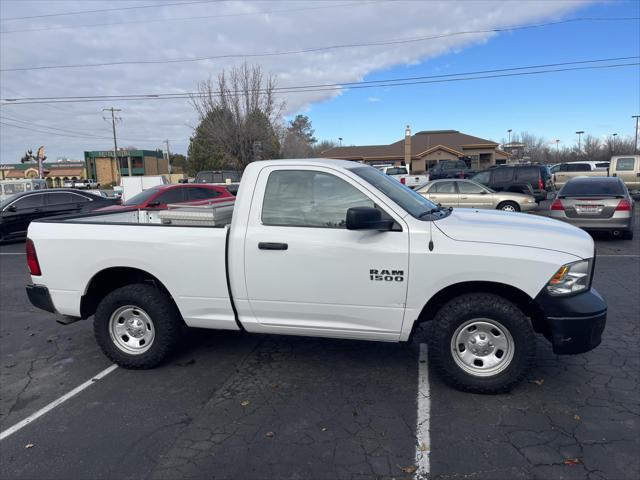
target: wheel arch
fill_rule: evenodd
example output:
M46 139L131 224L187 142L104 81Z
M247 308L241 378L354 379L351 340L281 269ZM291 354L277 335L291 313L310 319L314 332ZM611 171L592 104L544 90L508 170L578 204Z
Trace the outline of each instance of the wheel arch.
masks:
M497 282L481 281L469 281L453 284L445 287L432 296L424 306L421 311L418 318L418 323L429 321L433 319L442 306L452 299L465 294L476 293L491 293L504 298L512 302L527 316L531 319L534 330L540 333L544 333L546 326L544 315L533 299L528 294L514 286Z
M102 299L111 292L124 286L137 283L144 283L152 285L164 292L175 306L175 303L169 291L166 287L158 278L146 271L138 268L132 267L117 266L103 269L95 274L88 283L86 290L81 299L80 310L81 318L85 319L94 314L98 305Z

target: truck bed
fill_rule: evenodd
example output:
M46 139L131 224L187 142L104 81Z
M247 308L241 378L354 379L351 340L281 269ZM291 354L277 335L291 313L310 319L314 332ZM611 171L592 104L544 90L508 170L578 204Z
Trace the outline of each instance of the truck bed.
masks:
M177 208L164 211L149 211L141 210L62 217L33 221L29 229L29 236L36 246L43 275L37 280L47 286L59 314L81 317L82 299L93 279L108 271L116 275L129 275L132 269L149 273L171 294L186 324L192 327L238 329L230 300L226 271L226 245L233 206L223 209L217 206ZM52 229L51 223L57 223Z

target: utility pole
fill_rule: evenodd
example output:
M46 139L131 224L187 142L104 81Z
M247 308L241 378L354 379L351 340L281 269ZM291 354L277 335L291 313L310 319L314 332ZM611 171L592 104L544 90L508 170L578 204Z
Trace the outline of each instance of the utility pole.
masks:
M585 132L583 131L578 131L574 132L578 135L578 156L582 155L581 154L581 135Z
M512 129L508 129L507 132L508 130L508 145L511 146L511 135Z
M111 112L111 118L113 135L114 143L114 158L116 165L118 176L122 177L121 172L120 163L118 158L117 151L118 151L117 146L116 124L116 120L121 120L121 118L115 116L115 112L120 112L122 109L116 109L113 107L103 109L103 112L107 111ZM131 166L131 160L128 156L128 175L130 176L132 175Z
M638 131L640 115L636 115L631 117L636 119L635 137L634 150L634 154L638 154Z
M618 135L617 133L613 133L612 136L612 142L611 155L615 155L615 144L616 136Z
M556 146L556 161L559 161L559 146L560 140L558 139L555 140Z
M162 142L166 144L167 155L168 169L168 173L170 174L172 173L170 159L170 152L169 139L166 139Z

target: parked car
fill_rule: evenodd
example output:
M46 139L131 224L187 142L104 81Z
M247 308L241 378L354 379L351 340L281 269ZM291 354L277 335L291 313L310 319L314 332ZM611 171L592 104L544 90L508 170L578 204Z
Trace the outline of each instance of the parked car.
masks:
M555 167L555 172L552 172L552 178L555 188L559 189L572 178L588 176L591 177L604 177L608 176L608 170L609 162L602 162L584 161L582 162L570 162L559 164Z
M485 186L470 180L434 180L416 190L422 196L445 207L452 207L486 209L496 209L511 212L527 212L535 209L537 206L534 196L510 192L496 192Z
M614 237L633 239L633 214L634 202L629 193L627 188L620 178L611 177L593 178L573 178L561 188L556 198L550 206L550 217L573 225L586 230L611 232Z
M419 175L409 174L408 170L406 166L381 166L377 167L380 171L388 175L397 180L402 184L413 189L423 184L429 180L428 175Z
M610 176L620 178L631 192L636 193L640 193L640 155L627 155L623 156L616 156L612 157L609 172Z
M96 189L100 186L99 185L94 179L80 179L73 182L73 187L79 189Z
M90 190L85 190L89 193L102 197L106 198L110 198L108 194L103 190L95 189L88 189Z
M113 205L100 209L100 211L120 211L144 209L157 210L166 209L168 204L195 203L201 203L204 201L217 201L228 200L234 198L225 187L217 185L201 184L172 184L168 185L159 185L145 190L127 200L120 205Z
M409 341L418 322L434 321L429 337L433 366L451 385L464 390L488 393L506 391L524 378L533 361L537 332L544 334L558 354L575 354L593 349L600 343L607 316L607 304L591 286L595 253L593 239L583 230L544 217L501 212L442 208L372 167L349 161L300 159L253 162L247 166L233 211L224 221L211 226L151 224L148 215L95 214L71 219L44 220L31 223L26 249L32 284L26 289L33 306L64 315L63 323L93 316L96 340L108 358L125 368L151 368L162 362L176 345L183 326L265 333L399 342Z
M64 189L65 188L74 188L75 182L75 180L71 179L66 179L68 180L64 180L62 185Z
M195 178L194 183L215 183L219 184L230 183L235 183L240 182L242 177L242 173L238 171L232 170L212 170L208 171L202 171L198 172Z
M78 190L68 189L45 189L16 195L0 203L0 241L21 239L26 237L27 229L32 220L58 215L89 212L108 205L113 205L117 200L104 198Z
M20 193L38 190L45 189L47 188L46 181L42 179L20 179L16 180L4 180L0 181L0 202Z
M550 171L546 165L500 165L478 173L471 178L475 182L482 184L498 192L517 192L535 196L536 203L547 199L549 193L554 191L553 183L551 179Z
M470 169L464 160L441 160L436 163L436 165L429 170L429 179L432 180L447 178L467 178L473 176L477 171Z

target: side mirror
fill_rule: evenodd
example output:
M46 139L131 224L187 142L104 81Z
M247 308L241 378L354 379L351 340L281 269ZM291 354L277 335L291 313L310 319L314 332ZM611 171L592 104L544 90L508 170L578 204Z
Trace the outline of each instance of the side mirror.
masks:
M10 205L12 206L7 207L6 211L12 212L16 212L17 211L17 207L14 205Z
M370 207L352 207L347 210L346 219L346 228L349 230L371 230L388 231L392 229L394 224L393 220L382 220L382 214L380 210Z

